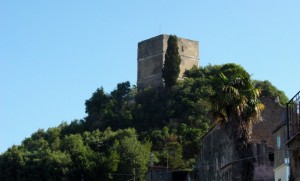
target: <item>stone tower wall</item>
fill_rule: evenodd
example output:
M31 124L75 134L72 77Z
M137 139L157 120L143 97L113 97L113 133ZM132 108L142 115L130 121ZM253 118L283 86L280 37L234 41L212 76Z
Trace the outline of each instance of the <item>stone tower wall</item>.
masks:
M170 35L160 35L138 43L138 65L137 86L139 90L144 89L150 87L158 88L159 87L163 87L164 85L162 77L162 70L164 62L165 54L167 47L167 42ZM198 49L198 42L196 41L180 38L178 36L178 42L179 54L181 58L180 70L179 79L182 78L184 71L191 68L195 65L195 66L199 66L198 63L199 52Z

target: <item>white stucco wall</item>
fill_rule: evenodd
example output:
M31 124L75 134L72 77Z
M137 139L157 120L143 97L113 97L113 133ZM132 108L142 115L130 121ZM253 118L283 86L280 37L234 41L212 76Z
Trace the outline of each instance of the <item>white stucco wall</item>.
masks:
M289 177L290 169L289 165L288 167L287 164L282 164L282 165L274 169L275 179L275 181L288 181Z

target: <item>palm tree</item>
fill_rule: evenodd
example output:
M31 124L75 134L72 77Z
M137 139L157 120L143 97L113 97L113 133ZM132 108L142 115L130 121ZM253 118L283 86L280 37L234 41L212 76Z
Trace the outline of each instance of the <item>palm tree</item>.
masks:
M241 159L241 180L246 181L252 181L254 174L254 160L249 158L253 158L253 153L250 142L251 139L252 127L259 119L261 111L263 107L258 98L260 91L253 86L250 76L241 66L234 64L226 64L221 67L219 76L215 78L214 88L216 93L213 98L214 108L214 115L215 121L225 127L226 133L233 143L234 147L234 151L238 158L235 159Z

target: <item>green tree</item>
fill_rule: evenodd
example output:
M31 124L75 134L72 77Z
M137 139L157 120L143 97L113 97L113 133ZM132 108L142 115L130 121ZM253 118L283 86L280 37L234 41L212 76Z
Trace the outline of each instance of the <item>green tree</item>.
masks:
M164 65L162 71L162 76L164 80L166 87L171 87L176 84L180 70L180 66L181 60L179 55L177 37L174 35L170 35L168 41L167 45L168 45L166 52L165 57Z
M110 126L113 130L122 129L132 126L132 121L133 117L132 114L132 110L134 106L134 94L132 93L135 89L131 89L130 82L129 81L121 83L118 84L116 89L111 92L112 102L113 100L112 112L111 117L106 127Z
M93 94L91 98L85 102L86 108L86 112L88 115L86 119L87 126L90 130L99 129L103 129L105 128L110 116L112 113L112 109L113 103L109 95L107 95L102 88L96 90Z
M241 164L241 180L246 181L252 181L254 174L254 159L245 159L253 156L253 153L250 142L249 144L253 124L258 121L258 117L263 107L258 98L259 92L254 86L249 74L240 66L235 64L226 64L220 67L220 75L214 80L217 84L214 84L215 94L213 100L215 111L215 120L225 126L229 138L233 141L234 147L239 159L242 159Z
M60 124L59 127L61 130L61 135L77 134L81 134L87 130L90 129L96 129L91 127L93 126L91 125L97 125L97 123L92 124L94 123L90 120L94 120L92 119L96 117L92 117L98 113L94 112L96 110L92 111L91 111L86 119L87 121L80 119L81 120L76 119L72 121L69 124L65 123ZM99 115L99 118L98 122L99 120L100 122L101 118ZM88 122L90 127L87 127L87 124ZM96 118L95 123L97 120ZM91 107L90 110L92 109Z
M22 177L24 177L24 173L23 171L25 167L26 161L26 154L22 148L18 146L13 146L7 150L3 155L0 155L0 180L14 181L15 180L22 180Z
M146 89L146 90L139 92L135 97L135 106L133 112L133 120L134 126L139 132L147 130L156 128L160 128L166 125L167 123L168 116L167 111L167 106L166 104L168 97L167 95L153 89Z
M165 139L164 142L165 142L162 150L161 159L161 163L169 168L174 169L181 168L183 167L182 150L183 152L182 145L177 140L177 135L173 134L169 134Z
M65 152L58 150L59 151L47 152L47 154L44 158L43 164L44 164L46 168L46 172L42 173L43 174L47 175L47 179L50 180L67 180L70 170L71 172L72 166L72 160L70 155L66 152Z
M118 131L117 137L115 144L117 144L119 155L120 153L120 161L118 169L119 173L127 173L132 174L132 179L135 174L136 177L140 177L141 180L145 179L144 175L148 169L150 152L151 148L151 144L149 142L143 143L142 143L137 139L137 135L134 129L124 129L126 130L122 130ZM114 180L124 180L124 176L123 178L119 176L119 177L116 176Z
M191 166L196 164L196 159L201 150L200 151L201 145L201 139L203 135L207 132L207 129L199 128L188 127L186 124L183 123L179 125L177 132L178 138L178 143L179 141L182 145L183 151L183 155L182 155L184 160L192 163L186 163L186 165L190 168Z
M113 145L116 134L117 133L110 130L111 129L107 129L103 132L98 131L100 130L96 130L92 132L84 132L82 136L84 143L90 147L92 151L92 155L91 155L90 159L93 164L90 170L89 175L89 180L98 180L100 177L104 180L112 180L113 178L111 174L112 173L118 172L118 167L120 160L120 156L118 152L116 147Z
M83 141L82 137L79 133L75 135L67 135L63 140L62 146L63 150L69 154L72 160L72 169L70 172L69 179L74 180L78 180L78 178L88 178L89 173L94 166L93 157L93 152L88 145L85 145Z
M82 132L82 128L85 128L85 126L90 130L98 129L103 130L108 127L110 127L114 130L123 129L132 126L132 121L133 117L132 112L134 105L135 88L131 88L130 84L127 80L127 82L119 83L116 89L111 92L110 94L106 94L102 88L97 90L90 99L86 101L86 112L88 115L86 119L86 123L80 123L78 128L76 124L73 125L74 129Z
M260 89L261 91L261 96L264 97L269 97L273 99L279 98L279 102L281 105L285 105L289 100L283 91L282 91L278 89L269 81L268 80L262 81L255 80L254 83L255 87Z
M185 78L184 80L179 82L174 86L170 92L170 97L168 101L168 111L170 119L175 120L179 123L183 123L191 127L201 128L206 131L210 125L210 121L208 118L209 111L211 107L210 99L208 98L213 95L213 91L212 87L208 84L206 80L202 78Z

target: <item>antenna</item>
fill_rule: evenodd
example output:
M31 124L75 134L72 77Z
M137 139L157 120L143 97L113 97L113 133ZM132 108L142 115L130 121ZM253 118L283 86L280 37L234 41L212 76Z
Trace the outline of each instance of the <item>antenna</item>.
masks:
M159 24L159 34L161 34L161 24Z

